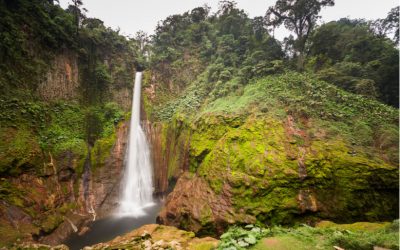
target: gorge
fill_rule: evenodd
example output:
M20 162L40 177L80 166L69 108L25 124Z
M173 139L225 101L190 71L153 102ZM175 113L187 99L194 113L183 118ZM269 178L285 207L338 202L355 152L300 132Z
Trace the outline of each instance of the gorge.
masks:
M250 17L232 1L222 1L215 14L206 6L168 17L158 24L152 37L139 33L131 39L108 27L99 19L87 17L79 2L64 10L56 2L40 0L0 1L0 249L111 249L294 249L331 249L335 246L344 249L398 249L399 186L398 43L391 33L377 32L377 22L390 28L390 17L398 13L398 7L391 10L386 18L368 21L345 18L327 23L313 23L304 47L300 46L300 37L293 37L279 42L268 29L272 21L266 17ZM280 11L278 3L291 1L279 0L273 10Z

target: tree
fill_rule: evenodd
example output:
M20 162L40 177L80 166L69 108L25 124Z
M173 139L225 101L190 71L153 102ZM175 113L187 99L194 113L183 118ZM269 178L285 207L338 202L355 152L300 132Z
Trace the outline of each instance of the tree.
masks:
M218 14L221 15L229 15L235 8L236 10L237 3L235 1L223 0L219 2L219 7Z
M192 22L197 23L198 23L205 20L208 16L211 8L207 5L206 4L202 7L198 7L192 10L190 14L190 15Z
M147 60L149 56L149 46L150 40L146 32L140 30L135 34L135 38L131 40L132 42L133 52L134 50L136 60L135 63L136 69L140 71L146 68L147 62Z
M387 17L385 18L384 23L388 30L394 33L394 38L393 38L397 45L399 42L399 11L400 7L398 6L396 7L391 9L391 11L389 12Z
M74 5L69 5L68 10L66 10L74 15L75 26L76 28L76 35L78 35L79 30L81 22L85 17L84 12L88 11L84 8L81 11L81 8L83 4L82 0L72 0L73 4Z
M371 22L370 25L374 33L379 37L388 37L389 35L393 35L392 41L393 40L397 45L399 42L399 6L396 7L391 9L386 18L384 19L378 19Z
M398 107L398 97L399 75L398 67L399 61L398 54L398 50L390 40L385 36L380 36L371 30L368 22L361 19L352 20L347 18L343 18L338 21L333 21L322 25L316 29L310 37L308 43L310 46L308 51L307 68L316 71L324 79L349 91L369 96L375 96L380 100L392 106Z
M265 15L267 25L277 27L284 24L287 29L294 31L297 37L295 44L295 49L298 53L298 66L299 70L303 70L304 61L305 45L307 40L317 21L320 17L318 14L323 6L334 6L334 0L278 0L275 5L269 8Z
M255 17L252 21L253 32L256 40L259 41L261 41L264 37L267 33L268 34L267 30L265 26L265 21L260 15L259 17Z

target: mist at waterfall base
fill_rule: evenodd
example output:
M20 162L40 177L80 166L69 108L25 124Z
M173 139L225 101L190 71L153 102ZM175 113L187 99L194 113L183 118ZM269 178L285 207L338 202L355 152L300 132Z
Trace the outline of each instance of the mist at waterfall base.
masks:
M76 233L70 236L64 244L68 246L70 250L76 250L84 248L82 247L93 245L102 242L106 242L111 240L118 236L122 235L142 226L148 224L152 224L156 223L156 218L161 208L162 203L156 200L155 205L142 210L147 214L140 217L129 217L113 216L95 221L88 225L90 229L88 232L80 236Z
M119 200L119 206L113 215L109 217L95 221L87 226L91 229L81 236L75 233L65 243L71 250L78 249L101 242L105 242L130 231L143 225L148 224L156 223L156 218L162 205L161 201L153 199L153 180L152 167L150 159L150 151L145 134L140 125L140 107L141 81L142 73L137 71L135 81L130 127L126 157L125 166L121 188L121 196Z

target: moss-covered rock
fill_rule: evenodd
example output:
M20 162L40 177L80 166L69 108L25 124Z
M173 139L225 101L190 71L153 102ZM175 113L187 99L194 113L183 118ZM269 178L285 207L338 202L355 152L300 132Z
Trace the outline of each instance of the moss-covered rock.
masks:
M313 222L323 219L331 219L339 222L387 220L397 218L398 196L398 167L378 154L372 154L369 148L356 147L341 136L326 136L326 129L310 118L298 120L290 115L282 119L273 115L215 114L209 113L198 118L186 127L189 131L184 133L186 138L189 133L190 142L188 146L190 160L189 165L193 176L187 175L179 180L174 190L168 197L165 210L160 214L160 222L187 229L203 234L217 233L220 228L233 223L292 224L296 222ZM218 213L218 206L213 206L213 200L220 202L227 201L226 213ZM208 208L201 209L202 204L210 204Z
M17 240L36 240L50 235L63 223L67 214L77 210L82 214L88 214L91 209L98 209L118 179L110 179L109 175L118 176L122 168L123 155L124 151L126 126L120 126L116 127L113 120L105 122L102 137L97 141L91 150L93 163L90 189L88 193L93 196L90 203L78 202L85 199L81 186L90 184L81 181L84 161L88 153L88 147L84 139L82 109L76 105L70 104L55 104L46 106L52 110L47 121L34 121L31 127L25 117L18 117L19 127L13 127L1 122L0 131L0 174L1 178L0 188L0 230L8 233L0 240L0 244L8 246ZM101 172L93 170L104 169L104 165L111 166ZM121 130L118 136L119 142L117 143L117 129Z
M0 174L18 175L25 171L35 171L36 165L40 165L41 161L41 151L38 142L37 137L29 128L23 127L16 128L12 127L0 127Z
M209 237L203 238L196 238L193 232L184 231L173 227L154 224L145 225L133 231L122 236L117 237L111 241L84 248L85 249L101 250L102 249L174 249L203 250L214 249L218 244L218 240Z

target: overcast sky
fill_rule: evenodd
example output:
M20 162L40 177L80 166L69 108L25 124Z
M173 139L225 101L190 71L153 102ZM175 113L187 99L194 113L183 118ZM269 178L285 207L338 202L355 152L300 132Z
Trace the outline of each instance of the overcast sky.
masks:
M99 18L104 21L105 25L114 28L120 28L122 35L133 36L137 31L142 30L149 34L152 34L158 22L173 14L180 14L206 3L212 8L210 12L214 13L218 8L218 0L135 0L82 0L84 4L84 8L88 10L87 16ZM398 4L398 0L335 0L335 7L327 7L322 10L320 14L323 22L337 20L342 17L371 19L384 18L390 10ZM274 5L275 0L236 0L238 7L244 9L251 17L264 15L268 7ZM282 39L291 33L282 28L275 32L275 35L278 39ZM67 7L71 0L60 0L60 4L63 8Z

